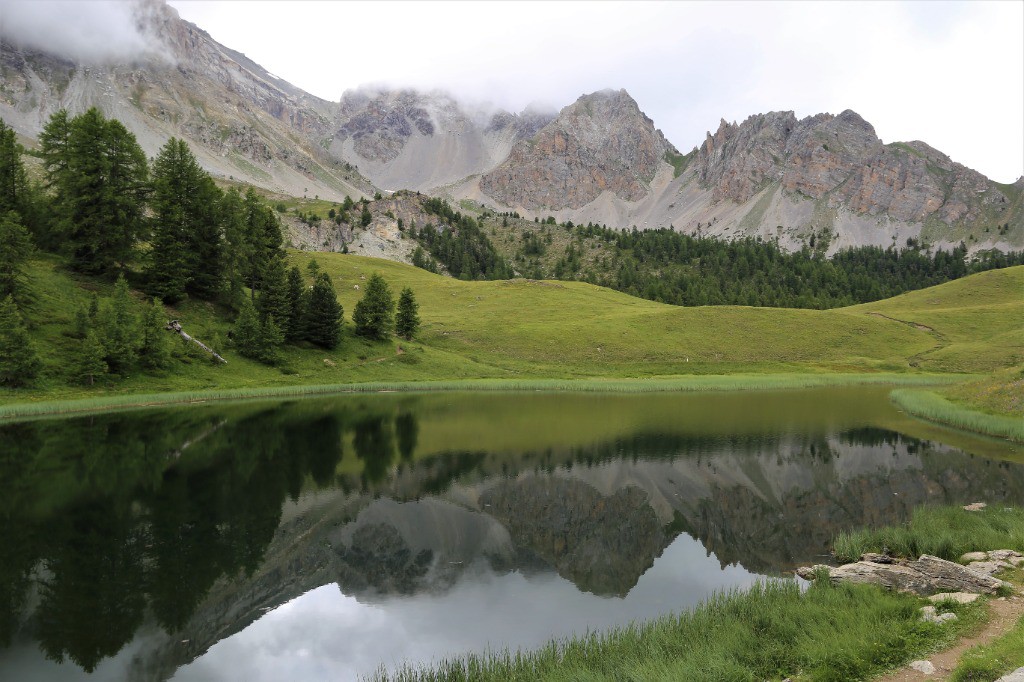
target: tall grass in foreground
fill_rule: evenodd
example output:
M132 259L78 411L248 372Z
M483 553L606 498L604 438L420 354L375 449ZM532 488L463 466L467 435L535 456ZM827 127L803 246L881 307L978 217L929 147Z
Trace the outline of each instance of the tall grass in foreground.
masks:
M1024 443L1024 418L1001 416L974 411L958 405L930 391L903 389L897 389L890 394L891 400L902 409L911 415L957 428L993 436L1006 438Z
M758 584L749 590L717 594L689 612L607 632L553 642L536 651L491 653L446 660L432 666L404 666L392 672L382 669L369 678L377 682L508 680L632 680L743 681L780 680L801 673L801 678L826 682L858 680L901 664L953 638L980 618L980 606L958 607L961 618L947 627L919 621L919 598L910 595L886 592L872 586L852 585L833 586L820 580L803 593L795 581L778 580Z
M525 379L521 380L483 379L444 381L435 380L255 387L182 392L107 395L73 400L0 404L0 420L52 415L60 415L212 401L326 395L347 393L441 391L553 391L626 393L788 389L865 384L920 385L950 384L964 379L964 375L894 374L765 374L761 375L706 375L625 379Z
M992 506L977 512L968 512L959 507L923 507L915 510L908 525L869 529L839 534L834 541L834 553L836 560L844 562L856 561L864 552L887 552L895 556L916 558L925 553L956 562L966 552L999 549L1013 549L1024 553L1024 507L1006 508L1000 506Z

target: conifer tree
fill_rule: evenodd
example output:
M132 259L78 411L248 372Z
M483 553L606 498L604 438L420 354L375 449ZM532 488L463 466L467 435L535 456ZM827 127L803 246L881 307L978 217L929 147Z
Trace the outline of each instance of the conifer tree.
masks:
M259 353L256 359L265 364L275 364L280 361L280 346L284 343L285 337L283 332L276 322L272 315L268 315L260 322L259 333Z
M24 268L25 264L32 251L32 244L28 232L19 221L19 214L12 210L0 215L0 298L11 296L18 301L25 295Z
M394 329L394 312L395 304L388 285L379 273L374 273L368 280L362 297L355 307L353 314L353 319L356 334L375 340L386 340L390 338Z
M271 315L279 322L279 328L287 334L286 326L291 318L291 308L287 273L284 260L280 258L272 258L269 262L267 269L263 274L257 305L262 320Z
M8 127L4 121L0 120L0 217L13 210L24 221L24 211L29 201L29 195L30 189L25 169L21 157L22 151L16 140L15 134L12 128Z
M83 342L79 347L71 365L72 378L77 382L84 383L90 386L94 385L95 379L108 373L109 368L104 358L106 352L95 331L89 331Z
M404 288L401 293L398 303L395 326L396 335L407 340L411 340L418 330L420 322L418 311L419 306L415 299L413 291L409 288Z
M30 384L37 376L41 367L41 363L30 340L28 333L13 298L8 295L0 303L0 385L12 387L21 387Z
M261 200L251 187L246 193L244 202L246 217L245 239L251 245L248 251L249 261L246 274L248 283L253 291L253 296L262 286L263 276L270 268L275 260L284 260L284 252L282 248L283 240L279 218L275 212Z
M293 266L289 271L287 285L289 309L290 313L286 330L286 341L294 342L305 338L305 311L308 296L306 292L306 287L301 272L297 266Z
M248 280L248 270L251 257L252 245L248 239L248 225L246 208L238 189L232 188L223 195L220 206L222 227L224 238L223 265L224 289L224 300L230 306L239 310L244 296L244 288Z
M42 156L49 183L54 192L58 222L57 232L71 253L73 268L93 273L109 272L128 261L144 229L144 215L148 176L148 166L145 155L132 134L119 121L106 119L94 108L68 121L64 111L55 113L41 135Z
M112 372L123 374L132 367L138 356L139 338L139 327L128 285L123 275L120 275L116 281L112 298L101 308L99 316L99 338L105 349L104 359Z
M161 369L166 367L170 360L170 351L166 326L166 314L159 300L155 297L143 313L141 329L141 338L139 350L140 365L148 369Z
M336 348L340 340L343 311L342 305L338 302L335 290L330 278L326 273L320 273L317 277L309 296L305 322L306 338L314 344L330 349Z
M87 307L80 305L76 310L72 328L71 337L78 339L85 339L91 327L92 321L90 318Z
M150 203L153 214L152 225L152 247L146 272L149 290L163 300L172 303L180 300L184 297L187 284L192 275L189 233L195 228L192 206L196 199L199 169L184 142L172 137L161 149L154 162L153 173L153 192Z
M246 297L242 302L240 311L232 330L232 338L235 346L241 355L254 359L258 358L260 354L260 322L259 317L251 300Z

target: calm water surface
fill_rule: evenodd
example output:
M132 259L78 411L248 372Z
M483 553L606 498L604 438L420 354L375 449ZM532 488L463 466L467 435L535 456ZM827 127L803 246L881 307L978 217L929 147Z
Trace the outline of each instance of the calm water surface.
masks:
M840 530L901 520L923 503L1024 502L1024 455L1013 445L938 429L907 418L890 406L884 386L773 392L666 395L438 394L353 396L286 402L254 402L0 425L0 680L67 680L356 679L380 667L494 649L538 646L550 638L615 626L692 606L714 591L743 586L826 556L832 536Z

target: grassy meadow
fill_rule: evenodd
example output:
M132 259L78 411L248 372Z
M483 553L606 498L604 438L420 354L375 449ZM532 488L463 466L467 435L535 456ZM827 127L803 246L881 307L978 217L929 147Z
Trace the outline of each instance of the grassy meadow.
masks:
M26 314L45 364L43 376L33 388L0 391L0 404L92 398L111 405L128 395L219 392L264 394L351 389L353 384L379 384L371 390L431 388L430 382L485 381L475 387L536 389L538 380L647 380L657 377L700 383L695 377L732 377L710 381L714 388L756 387L770 375L826 377L855 374L915 376L940 373L989 373L1024 359L1024 332L1019 324L1023 311L1024 267L988 272L873 304L826 311L725 306L685 308L659 304L584 283L522 280L466 282L436 275L404 264L352 255L290 252L289 258L303 269L312 256L331 277L345 310L346 330L341 346L333 351L286 345L280 366L269 367L238 356L227 342L232 320L228 312L206 302L188 301L167 311L169 316L180 320L186 331L222 352L229 364L213 365L204 355L175 342L175 360L169 370L105 381L94 387L68 385L66 365L79 343L68 335L76 309L87 304L93 291L108 296L111 285L67 272L52 258L33 260L28 279L34 295ZM371 342L352 335L349 319L367 277L379 271L395 293L408 286L416 292L423 327L414 341Z

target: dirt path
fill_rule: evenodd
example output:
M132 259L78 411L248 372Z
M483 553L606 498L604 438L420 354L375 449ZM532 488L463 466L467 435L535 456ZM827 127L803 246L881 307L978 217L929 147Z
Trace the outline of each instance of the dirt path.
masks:
M935 673L927 675L907 667L878 678L874 682L907 682L948 680L963 653L967 650L981 644L986 644L996 639L1011 629L1024 614L1024 596L1018 593L1010 597L993 599L989 603L989 620L979 632L960 640L952 647L923 658L935 665Z

